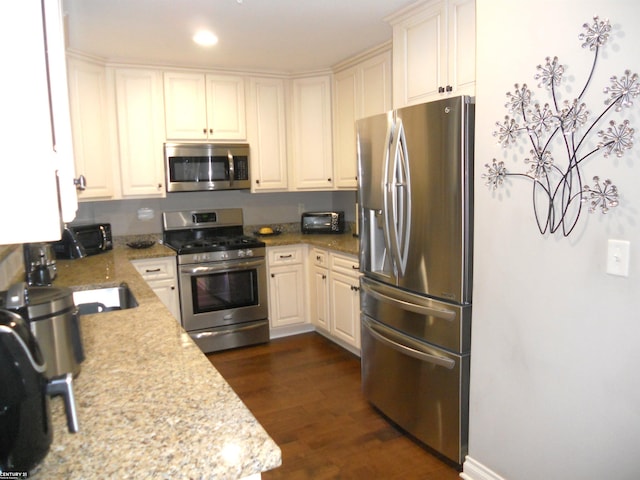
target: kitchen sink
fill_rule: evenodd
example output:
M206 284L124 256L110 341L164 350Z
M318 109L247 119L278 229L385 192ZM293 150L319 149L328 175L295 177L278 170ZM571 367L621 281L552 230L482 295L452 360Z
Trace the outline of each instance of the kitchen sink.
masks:
M92 314L133 308L138 306L137 300L127 285L123 283L119 286L105 287L83 290L77 290L73 292L74 303L78 308L80 314Z

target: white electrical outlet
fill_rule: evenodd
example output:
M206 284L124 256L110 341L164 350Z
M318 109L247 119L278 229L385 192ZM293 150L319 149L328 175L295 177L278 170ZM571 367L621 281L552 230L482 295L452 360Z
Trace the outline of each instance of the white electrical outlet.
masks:
M607 273L613 275L628 277L629 273L629 265L630 245L629 241L609 239L608 241L607 260Z

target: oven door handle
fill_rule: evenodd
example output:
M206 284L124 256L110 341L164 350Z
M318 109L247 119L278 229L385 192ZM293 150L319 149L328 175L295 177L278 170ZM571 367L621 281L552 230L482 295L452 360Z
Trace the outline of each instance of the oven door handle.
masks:
M207 331L195 333L190 333L190 336L194 339L200 339L214 336L218 336L222 335L255 329L264 327L264 324L252 324L254 325L239 326L241 327L236 326L227 329L221 330L211 331Z
M259 259L261 260L233 262L221 262L216 264L212 264L192 266L180 266L180 272L184 274L189 274L193 275L219 272L223 271L245 269L250 268L259 267L264 265L264 259Z

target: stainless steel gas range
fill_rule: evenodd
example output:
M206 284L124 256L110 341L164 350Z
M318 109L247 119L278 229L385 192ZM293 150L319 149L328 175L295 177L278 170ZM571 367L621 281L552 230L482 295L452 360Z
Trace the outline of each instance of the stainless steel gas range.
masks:
M163 213L163 239L166 246L176 250L178 267L182 325L204 353L266 342L269 340L269 332L265 254L265 244L255 237L243 235L243 214L240 208L173 211Z

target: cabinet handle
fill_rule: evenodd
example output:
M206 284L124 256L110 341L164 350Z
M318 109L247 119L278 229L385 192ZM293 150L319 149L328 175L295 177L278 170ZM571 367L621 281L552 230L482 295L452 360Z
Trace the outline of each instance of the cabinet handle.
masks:
M322 274L322 278L324 281L327 277L326 276L326 274Z
M351 290L356 292L359 291L360 288L357 286L350 286L350 288Z
M279 255L280 260L281 259L286 259L291 258L294 256L291 254L287 254L289 255Z
M355 270L359 270L359 265L352 265L352 269Z
M438 92L440 93L444 93L445 90L444 87L438 87Z
M155 269L147 269L146 268L145 273L156 273L161 271L161 268L157 268Z
M80 191L84 191L86 188L86 178L84 175L80 175L79 177L73 180L74 185L75 185L77 190Z
M317 261L320 261L321 260L321 256L317 255L316 258Z
M448 85L447 84L446 91L448 92L452 92L453 88L452 90L452 86Z

